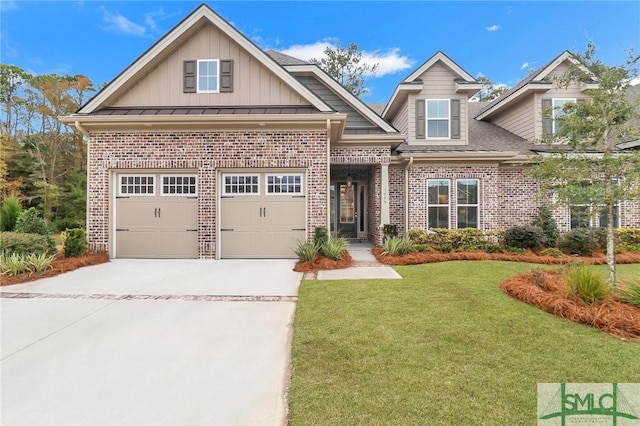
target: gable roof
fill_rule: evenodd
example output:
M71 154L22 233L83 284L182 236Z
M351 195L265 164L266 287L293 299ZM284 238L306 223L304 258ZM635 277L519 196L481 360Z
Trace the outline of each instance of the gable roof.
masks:
M382 113L383 118L389 119L396 113L398 108L405 100L409 93L415 93L422 91L422 81L419 77L435 64L441 62L454 72L458 77L455 81L457 92L476 92L481 89L482 85L472 76L444 53L442 51L438 51L431 57L415 70L406 78L398 84L391 98Z
M77 114L89 114L107 106L109 102L128 90L135 82L166 57L179 45L191 36L203 24L209 22L219 29L245 49L263 65L277 76L302 97L321 112L334 112L330 107L294 78L268 55L214 11L207 4L202 4L153 45L106 86L78 110Z
M545 91L552 88L553 83L546 77L561 64L567 60L576 65L581 66L581 64L571 52L566 50L546 64L530 74L515 86L504 93L499 97L482 109L475 118L479 120L482 120L497 112L513 101L514 101L530 91ZM588 69L584 68L585 74L589 74Z

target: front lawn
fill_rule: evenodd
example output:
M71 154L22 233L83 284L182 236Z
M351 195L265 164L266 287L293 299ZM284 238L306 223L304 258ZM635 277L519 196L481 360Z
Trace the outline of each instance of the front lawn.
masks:
M306 281L301 285L296 316L292 355L293 375L289 395L290 425L315 425L508 424L536 424L537 384L548 382L640 382L640 343L622 341L589 327L568 322L507 296L499 288L499 281L540 265L503 262L447 262L396 268L405 280ZM621 279L640 275L640 265L622 265L617 268Z

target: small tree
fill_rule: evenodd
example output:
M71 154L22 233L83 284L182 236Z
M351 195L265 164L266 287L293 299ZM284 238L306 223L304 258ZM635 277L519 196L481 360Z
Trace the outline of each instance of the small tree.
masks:
M334 47L328 46L324 52L324 57L319 60L315 58L310 60L310 62L317 64L344 87L354 95L358 97L369 92L365 86L366 76L373 74L378 70L379 64L370 65L362 62L363 54L359 49L357 43L351 43L346 49L339 44Z
M637 103L630 100L627 92L630 82L637 74L636 64L640 58L631 52L625 65L619 66L607 66L595 57L596 51L595 45L589 41L585 53L574 55L577 60L557 82L560 87L566 87L571 83L588 78L597 80L597 88L589 90L590 98L578 103L566 103L556 118L557 132L545 141L552 149L533 170L533 175L541 184L543 193L554 194L558 204L570 206L575 205L589 205L594 207L594 214L603 209L607 220L607 260L609 285L615 288L615 249L614 218L615 206L622 200L640 200L640 151L626 151L620 148L622 144L637 140L640 136L637 128L633 126L633 121L638 118Z

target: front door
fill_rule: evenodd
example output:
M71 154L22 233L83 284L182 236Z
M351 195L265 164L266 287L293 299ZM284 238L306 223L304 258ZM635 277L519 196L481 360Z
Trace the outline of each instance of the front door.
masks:
M367 239L367 214L366 212L367 200L366 182L332 182L330 186L330 229L331 235L355 239Z

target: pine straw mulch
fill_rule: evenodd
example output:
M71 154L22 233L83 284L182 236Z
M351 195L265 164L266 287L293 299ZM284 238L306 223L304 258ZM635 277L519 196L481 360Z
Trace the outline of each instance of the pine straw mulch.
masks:
M297 272L312 272L322 270L343 269L351 266L352 259L351 255L346 251L340 260L333 260L318 254L312 261L305 261L299 260L296 264L293 270Z
M59 253L57 257L51 264L51 268L43 272L25 273L10 276L8 275L0 275L0 286L24 283L42 278L51 277L62 273L71 271L85 266L89 266L109 262L109 255L105 252L98 252L75 258L65 258Z
M528 252L523 254L499 253L488 253L479 251L442 253L440 252L418 252L400 256L382 255L383 249L379 245L371 250L380 263L391 265L410 265L460 260L483 260L508 261L554 265L560 265L578 261L584 263L598 265L607 263L606 255L601 253L595 255L590 257L564 255L559 257L547 256L543 256L532 252ZM616 254L616 263L621 264L629 264L640 263L640 253L630 252Z
M617 300L612 297L608 297L603 301L590 305L570 294L561 271L553 270L533 270L503 281L500 286L503 291L512 297L538 307L548 312L574 322L592 326L624 340L640 341L640 308Z

